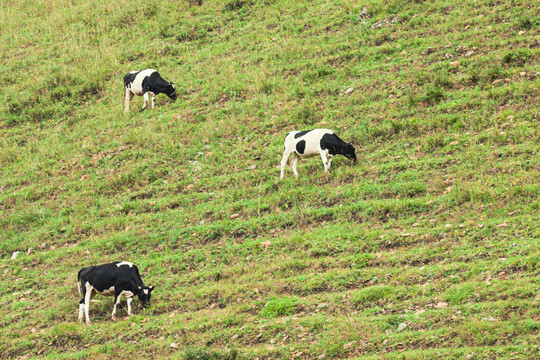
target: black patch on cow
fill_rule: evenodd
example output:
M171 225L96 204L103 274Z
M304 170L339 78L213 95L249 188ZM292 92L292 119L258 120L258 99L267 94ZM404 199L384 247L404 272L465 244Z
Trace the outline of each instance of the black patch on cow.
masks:
M321 149L324 150L328 149L330 154L333 155L339 154L343 154L342 148L343 149L346 143L343 142L337 135L333 134L329 134L327 133L322 136L320 143Z
M148 76L143 79L142 84L143 93L150 91L156 95L160 93L164 93L163 89L162 88L166 85L166 81L163 80L160 75L157 71L155 71Z
M322 136L320 142L320 146L322 150L328 150L331 155L338 155L336 154L342 155L352 160L356 160L356 156L354 147L349 143L347 143L342 140L335 134L326 134Z
M300 131L294 135L295 140L296 139L305 135L309 132L313 130L306 130L304 131Z
M304 154L305 149L306 145L306 141L304 140L300 140L296 145L296 151L300 154Z

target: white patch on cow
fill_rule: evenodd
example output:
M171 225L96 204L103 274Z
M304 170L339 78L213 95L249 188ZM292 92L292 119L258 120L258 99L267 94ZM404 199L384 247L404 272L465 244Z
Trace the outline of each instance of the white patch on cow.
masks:
M148 289L144 289L143 292L144 294L148 294Z
M119 267L123 265L126 265L130 267L134 266L133 265L133 263L125 261L121 261L123 262L118 262L120 263L116 264L118 268Z
M123 294L126 298L130 298L134 296L134 293L130 291L124 290L123 290L121 294L122 296Z
M112 286L108 289L106 289L102 291L99 291L94 288L94 291L98 294L105 296L114 296L115 294L115 288L116 287Z
M146 69L138 73L133 82L129 85L129 89L135 94L140 96L144 94L143 93L142 83L145 78L149 76L153 73L157 71L153 69Z

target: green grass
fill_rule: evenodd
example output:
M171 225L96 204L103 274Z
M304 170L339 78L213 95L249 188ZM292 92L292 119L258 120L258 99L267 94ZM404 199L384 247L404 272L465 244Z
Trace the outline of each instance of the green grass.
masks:
M95 359L143 357L189 359L366 359L485 358L530 359L540 358L540 277L539 184L540 7L531 1L350 1L346 0L280 1L154 1L16 1L0 6L0 87L0 358ZM93 326L78 323L77 271L83 266L125 259L138 265L145 283L156 286L150 309L143 311L135 300L134 316L126 320L126 306L119 308L119 322L111 322L112 300L104 297L90 307ZM357 165L337 156L326 175L319 158L300 161L297 181L288 167L284 181L278 181L284 135L290 130L329 127L356 146ZM122 76L130 70L154 68L177 86L177 102L158 95L155 109L139 113L142 98L134 98L129 115L125 116Z

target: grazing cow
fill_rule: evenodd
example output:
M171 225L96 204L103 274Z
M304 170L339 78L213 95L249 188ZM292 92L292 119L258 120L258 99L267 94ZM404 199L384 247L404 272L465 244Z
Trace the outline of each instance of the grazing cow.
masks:
M332 130L326 129L315 129L304 131L294 131L290 132L286 135L284 143L285 147L281 164L281 179L284 179L284 171L289 159L290 155L294 154L291 166L296 179L298 176L296 166L299 159L319 155L321 156L325 172L329 170L333 155L340 154L354 161L357 160L354 147L351 143L346 143L339 138Z
M128 315L132 316L131 307L132 297L137 295L144 309L150 305L151 292L154 290L154 286L145 286L142 281L137 267L133 263L123 261L83 268L78 273L78 284L79 294L83 295L79 305L79 320L83 322L83 311L86 316L86 323L91 324L89 316L89 309L90 301L97 293L106 296L115 296L114 306L112 313L112 319L116 322L116 308L120 300L122 295L126 297L128 308Z
M177 99L173 82L168 82L162 78L156 70L152 69L147 69L140 71L133 71L124 76L125 94L125 113L129 112L129 104L134 95L144 96L144 103L141 111L145 110L148 106L149 98L149 94L151 97L151 107L153 110L154 106L155 96L161 93L163 93L173 100Z

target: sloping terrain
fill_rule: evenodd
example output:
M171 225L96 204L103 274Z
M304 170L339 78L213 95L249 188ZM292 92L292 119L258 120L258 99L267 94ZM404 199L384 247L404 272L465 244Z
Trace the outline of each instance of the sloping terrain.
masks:
M0 274L0 359L22 358L337 359L454 359L536 359L540 357L540 274L539 185L540 5L533 1L392 1L312 0L121 1L13 0L0 4ZM80 267L125 259L138 265L145 283L156 286L150 310L134 309L135 316L112 322L112 298L98 297L89 309L94 325L79 324L76 276ZM331 128L356 147L357 165L337 156L326 174L318 157L299 162L297 181L288 167L284 181L278 181L284 134L316 127ZM134 97L129 115L124 115L123 76L127 71L154 68L177 85L178 101L157 96L156 109L138 113L143 98Z

